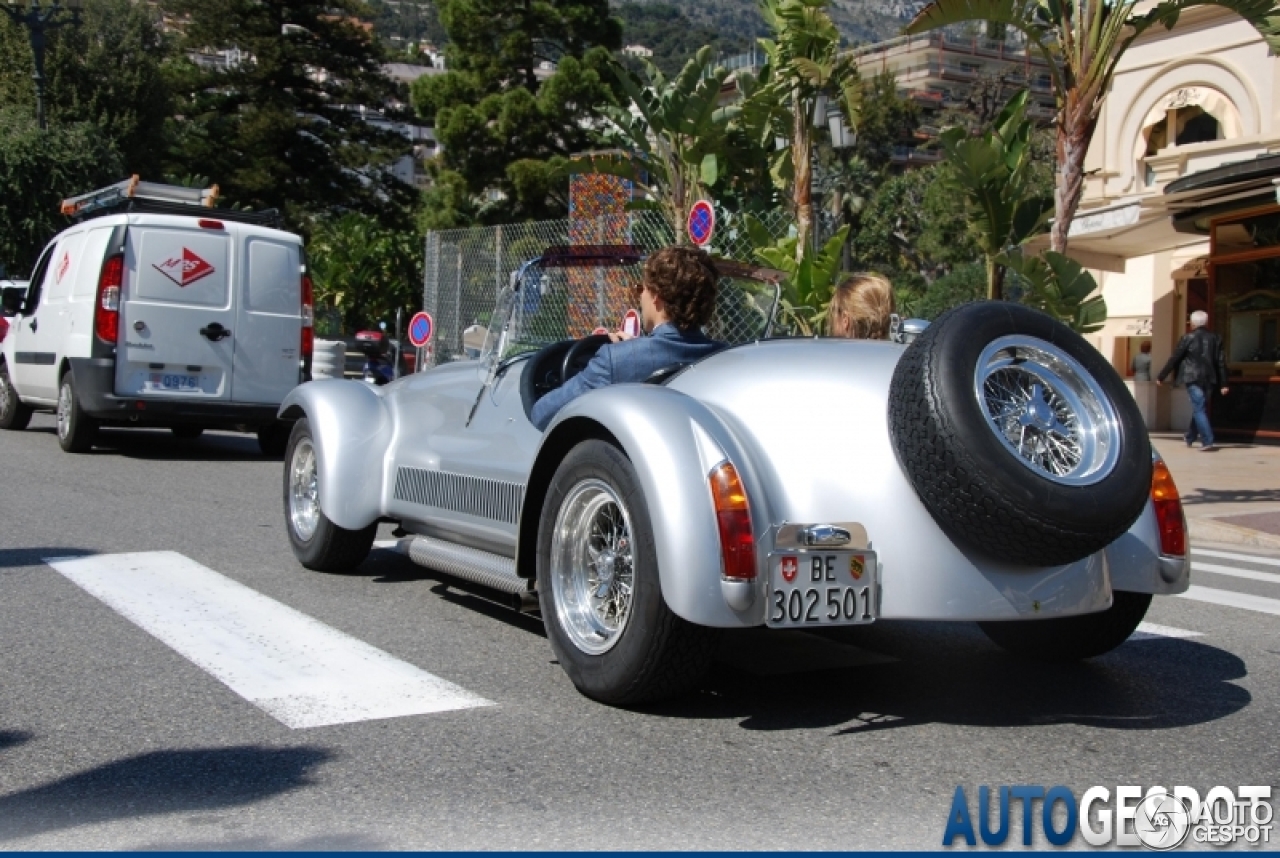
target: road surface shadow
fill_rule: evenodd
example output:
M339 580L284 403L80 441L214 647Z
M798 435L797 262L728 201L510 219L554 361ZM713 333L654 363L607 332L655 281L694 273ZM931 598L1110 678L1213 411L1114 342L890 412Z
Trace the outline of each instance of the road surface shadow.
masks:
M93 556L99 552L80 548L56 547L35 547L28 548L0 549L0 569L9 568L32 567L42 565L46 559Z
M251 461L280 461L282 456L269 457L262 454L255 435L230 432L208 431L196 439L179 439L169 429L119 429L105 428L100 430L92 452L96 455L117 455L125 458L154 461L230 462Z
M853 666L808 670L809 664L797 664L791 672L761 671L725 655L741 632L726 634L717 663L697 694L646 709L655 713L679 718L736 719L748 730L832 729L835 736L930 723L1002 728L1070 722L1114 729L1167 729L1214 721L1244 709L1253 700L1248 691L1232 682L1247 675L1245 664L1238 656L1213 646L1185 639L1153 638L1130 641L1105 656L1076 664L1052 665L1017 659L993 647L973 624L954 623L898 623L896 629L883 628L829 636L834 644L900 660L869 659Z
M34 736L30 732L13 730L0 730L0 751L23 744L31 740Z
M1280 489L1261 489L1257 490L1237 489L1228 489L1222 490L1202 488L1183 494L1182 499L1183 504L1191 505L1227 503L1280 503Z
M276 748L254 746L224 748L157 751L109 763L47 784L0 797L0 843L73 827L152 815L217 810L248 805L309 784L310 770L331 758L332 752L318 747Z

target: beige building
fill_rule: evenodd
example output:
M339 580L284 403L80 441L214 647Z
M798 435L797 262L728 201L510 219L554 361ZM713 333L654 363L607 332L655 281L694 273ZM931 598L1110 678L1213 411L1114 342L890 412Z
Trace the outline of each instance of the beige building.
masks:
M1132 380L1132 361L1143 341L1150 341L1154 372L1158 372L1185 329L1187 314L1201 308L1210 314L1210 326L1225 338L1232 390L1228 397L1215 397L1212 417L1217 431L1229 437L1280 438L1280 215L1276 185L1280 178L1280 63L1250 25L1231 13L1210 7L1187 9L1172 32L1155 27L1129 48L1117 71L1088 155L1086 195L1071 229L1069 253L1095 270L1107 302L1110 318L1094 342L1129 381L1152 429L1184 428L1190 412L1184 391Z

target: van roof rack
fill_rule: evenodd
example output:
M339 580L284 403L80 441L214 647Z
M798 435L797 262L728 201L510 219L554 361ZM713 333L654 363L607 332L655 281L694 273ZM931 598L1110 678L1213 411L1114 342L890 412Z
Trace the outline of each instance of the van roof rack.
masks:
M160 214L195 215L194 209L206 209L209 215L220 219L278 227L281 221L279 211L271 209L256 212L232 209L213 209L220 191L217 185L204 189L142 181L135 175L128 179L109 186L63 200L60 209L62 214L79 220L115 212L143 212Z
M219 192L218 186L202 189L140 181L138 174L131 178L88 193L63 200L60 209L62 214L70 216L83 216L97 209L114 207L129 199L183 204L213 208Z

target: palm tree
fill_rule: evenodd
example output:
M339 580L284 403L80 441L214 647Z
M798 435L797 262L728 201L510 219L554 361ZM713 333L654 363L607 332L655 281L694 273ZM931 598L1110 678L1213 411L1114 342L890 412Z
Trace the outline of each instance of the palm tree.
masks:
M669 79L653 64L644 60L644 79L618 64L615 70L630 104L620 107L606 104L597 110L611 124L603 137L618 151L592 153L574 161L570 168L621 176L634 182L646 195L651 206L665 212L678 242L685 242L684 220L692 203L706 197L719 178L728 114L718 107L720 90L729 72L712 64L712 48L704 45L675 78Z
M759 0L763 16L776 38L759 40L768 57L770 81L760 94L776 104L790 124L790 181L798 233L797 258L808 252L813 225L811 160L813 141L814 120L825 122L825 116L814 117L821 96L835 95L850 126L856 127L862 90L856 67L851 58L839 55L840 33L825 10L829 0Z
M1062 253L1066 250L1070 225L1082 197L1085 159L1107 93L1120 58L1136 38L1157 24L1171 30L1183 10L1198 6L1217 6L1233 11L1251 24L1275 53L1280 53L1280 11L1271 0L1162 0L1145 12L1137 13L1136 8L1149 0L933 0L905 27L906 34L915 34L965 21L989 21L1019 29L1048 63L1058 109L1056 128L1055 217L1050 234L1052 250Z
M1028 91L1022 90L1005 105L991 127L980 135L970 136L965 128L951 127L941 137L950 170L940 171L941 180L963 207L968 231L985 257L989 299L1003 299L1005 267L999 260L1006 251L1021 244L1042 230L1052 206L1049 199L1036 194L1031 181L1031 137L1034 125L1026 116Z

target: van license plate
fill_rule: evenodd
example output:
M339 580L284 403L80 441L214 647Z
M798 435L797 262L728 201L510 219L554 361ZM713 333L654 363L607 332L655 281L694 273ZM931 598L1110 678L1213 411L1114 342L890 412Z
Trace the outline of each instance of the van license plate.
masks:
M855 551L800 551L770 554L769 602L766 617L767 626L776 628L863 624L874 622L878 612L878 565L874 551L859 550Z
M151 389L172 390L201 390L200 377L195 375L160 373L151 373L148 379L148 385Z

